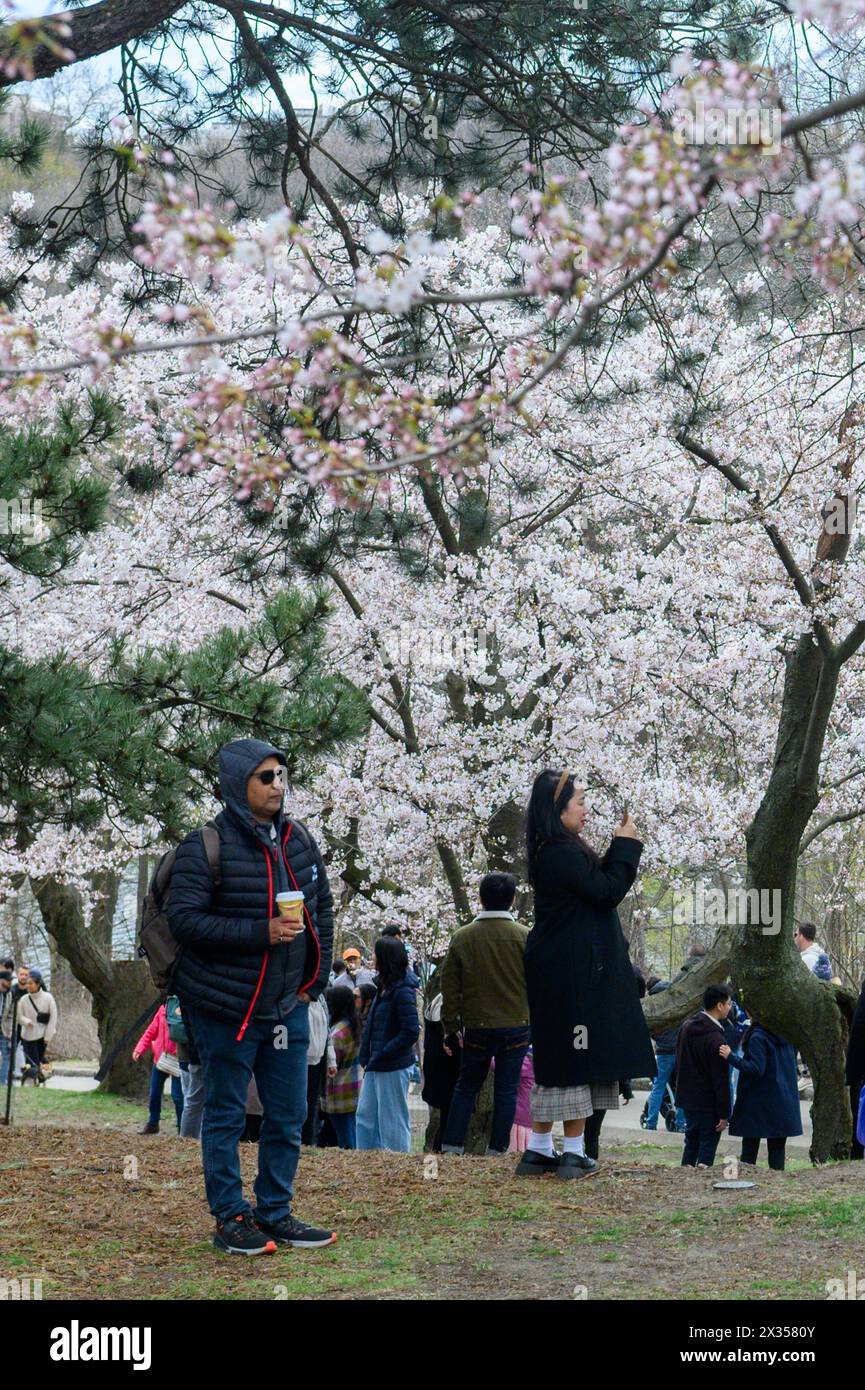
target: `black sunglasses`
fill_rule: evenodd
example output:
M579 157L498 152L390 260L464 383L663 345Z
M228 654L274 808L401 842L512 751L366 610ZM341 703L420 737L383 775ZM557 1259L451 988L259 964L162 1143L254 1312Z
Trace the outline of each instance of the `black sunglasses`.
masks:
M271 785L278 776L280 780L285 785L286 772L284 768L280 767L253 774L265 785Z

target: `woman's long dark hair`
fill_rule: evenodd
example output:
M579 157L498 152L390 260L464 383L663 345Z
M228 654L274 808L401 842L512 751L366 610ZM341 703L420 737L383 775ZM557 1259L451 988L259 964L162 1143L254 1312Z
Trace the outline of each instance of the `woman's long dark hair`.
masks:
M354 990L346 986L336 984L326 990L325 997L328 1007L330 1023L331 1027L344 1022L349 1024L356 1041L359 1033L360 1023L354 995Z
M408 969L408 954L404 945L394 938L378 938L374 945L374 953L378 968L376 980L379 992L404 979Z
M369 982L365 982L357 987L354 992L355 996L359 994L361 998L361 1007L358 1015L361 1020L365 1019L373 1001L377 995L377 990L375 985Z
M592 847L579 836L567 830L559 817L577 790L573 776L569 774L554 805L554 792L561 776L561 770L544 769L535 779L526 813L526 834L528 882L534 886L538 852L543 844L560 842L577 844L596 862L600 862L600 858Z

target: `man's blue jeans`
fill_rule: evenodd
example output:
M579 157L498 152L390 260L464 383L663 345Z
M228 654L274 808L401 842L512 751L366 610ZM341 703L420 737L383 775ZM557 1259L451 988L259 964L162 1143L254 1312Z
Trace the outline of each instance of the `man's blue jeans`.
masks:
M10 1040L0 1034L0 1086L5 1086L8 1081L8 1073L9 1061L11 1053L11 1044Z
M459 1074L454 1092L442 1141L443 1148L462 1148L478 1094L487 1076L491 1060L495 1057L494 1103L489 1148L504 1153L508 1148L522 1066L530 1041L529 1026L507 1028L465 1029Z
M653 1081L648 1103L648 1110L646 1120L646 1128L652 1130L656 1129L662 1102L666 1093L666 1088L670 1077L675 1067L676 1053L658 1053L656 1056L657 1074ZM677 1107L676 1114L676 1121L677 1129L681 1131L685 1128L684 1112Z
M205 1099L201 1134L202 1156L207 1197L211 1213L220 1221L252 1210L243 1195L238 1144L245 1127L246 1101L250 1076L254 1074L263 1111L258 1150L258 1173L254 1188L258 1216L270 1223L279 1222L289 1215L295 1175L300 1155L300 1138L307 1105L307 1052L309 1040L308 1005L300 1002L281 1024L250 1021L242 1040L237 1042L238 1025L225 1023L198 1008L183 1004L191 1016L192 1029L204 1074Z
M721 1133L716 1127L718 1120L713 1111L707 1110L687 1110L686 1115L686 1129L682 1161L682 1166L695 1166L702 1163L712 1167Z

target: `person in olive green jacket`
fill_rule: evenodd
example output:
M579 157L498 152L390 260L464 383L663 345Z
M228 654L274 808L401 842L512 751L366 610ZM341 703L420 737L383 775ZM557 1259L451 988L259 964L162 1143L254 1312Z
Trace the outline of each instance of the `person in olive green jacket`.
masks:
M462 1046L460 1070L442 1142L442 1153L462 1153L467 1127L491 1063L495 1058L494 1107L488 1153L504 1154L508 1148L522 1064L530 1042L528 1005L522 959L529 930L511 915L517 887L515 876L499 872L486 875L479 886L482 910L470 924L456 930L441 968L442 1016L446 1051Z

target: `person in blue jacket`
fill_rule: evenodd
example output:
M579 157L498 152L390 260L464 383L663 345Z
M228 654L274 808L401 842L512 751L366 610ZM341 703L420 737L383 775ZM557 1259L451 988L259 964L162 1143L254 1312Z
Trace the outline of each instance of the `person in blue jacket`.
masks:
M742 1054L742 1043L749 1021L747 1015L738 1003L735 994L735 990L731 982L731 986L734 990L730 1011L726 1019L721 1020L721 1027L734 1056L741 1058ZM735 1103L737 1089L739 1078L739 1073L735 1066L731 1066L730 1071L731 1093L731 1102Z
M395 938L382 938L375 942L374 953L377 993L366 1019L358 1060L365 1069L356 1116L356 1141L358 1150L385 1149L409 1153L411 1149L411 1130L408 1097L409 1078L414 1064L414 1047L419 1035L419 1020L415 976L408 977L408 956L405 946Z
M779 1036L753 1021L743 1040L743 1055L737 1056L725 1043L719 1051L741 1075L729 1126L729 1135L742 1137L741 1162L756 1165L761 1139L766 1138L769 1168L784 1170L786 1138L803 1134L799 1097L795 1047Z
M291 1207L307 1103L308 1010L327 986L332 954L333 899L321 851L306 827L286 812L287 760L278 748L261 740L246 737L227 744L219 752L219 790L225 808L213 821L219 837L219 882L215 883L200 830L191 831L177 849L166 908L171 932L180 948L173 983L202 1064L205 1093L201 1135L205 1190L216 1225L214 1244L221 1252L251 1256L275 1252L279 1245L313 1249L334 1243L336 1234L298 1220ZM250 1078L254 1075L263 1108L254 1209L243 1193L239 1146L246 1124L246 1104ZM278 892L294 890L304 895L302 924L281 918L275 903Z

